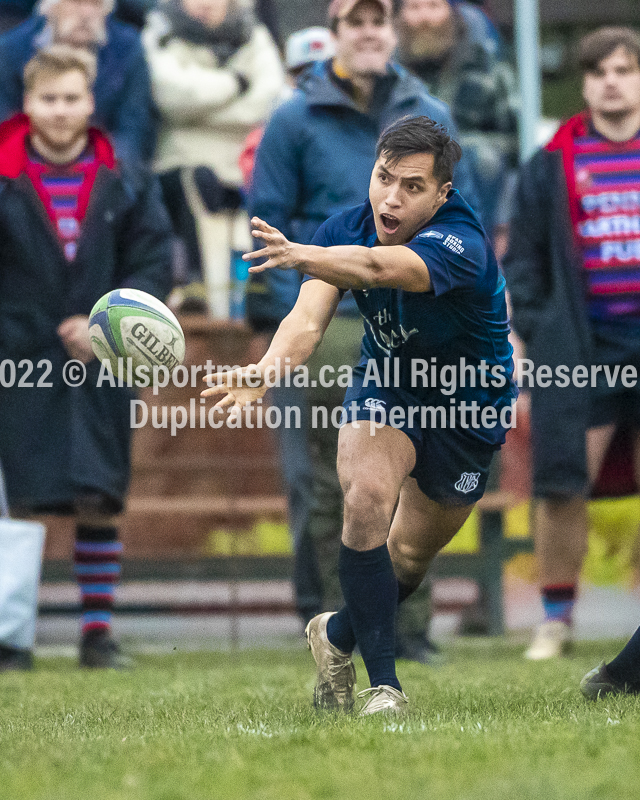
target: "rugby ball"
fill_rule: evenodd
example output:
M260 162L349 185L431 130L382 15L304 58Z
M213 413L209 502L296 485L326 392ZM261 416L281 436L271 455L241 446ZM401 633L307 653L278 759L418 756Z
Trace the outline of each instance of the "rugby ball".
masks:
M170 373L185 359L185 338L179 322L176 317L166 305L150 294L139 290L123 288L106 293L94 306L89 317L89 330L93 352L100 361L107 361L115 375L120 375L121 370L126 372L129 363L135 368L145 366L151 370L155 367L166 367Z

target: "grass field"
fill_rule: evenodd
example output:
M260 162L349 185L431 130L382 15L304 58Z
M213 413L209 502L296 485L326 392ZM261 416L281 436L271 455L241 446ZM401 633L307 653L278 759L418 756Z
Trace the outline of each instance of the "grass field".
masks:
M584 672L619 649L621 642L580 644L574 658L551 664L527 663L521 657L522 647L486 640L447 647L448 663L436 670L401 661L399 674L413 707L404 720L363 719L315 713L309 705L314 673L307 651L252 651L228 654L198 653L140 657L138 669L129 673L81 672L67 659L40 660L35 673L0 675L0 798L8 800L186 800L258 798L268 800L424 798L466 800L637 799L640 795L640 698L623 697L588 705L576 687ZM363 663L357 662L361 688L365 687Z

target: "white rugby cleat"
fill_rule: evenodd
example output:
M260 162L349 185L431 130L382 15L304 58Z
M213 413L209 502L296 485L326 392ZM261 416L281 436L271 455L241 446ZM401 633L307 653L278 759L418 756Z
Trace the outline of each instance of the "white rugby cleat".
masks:
M368 697L358 716L362 717L380 713L392 715L399 715L406 711L409 702L407 696L401 691L387 685L382 685L363 690L358 694L358 698L363 698Z
M570 651L572 644L571 628L568 624L560 620L553 620L542 623L538 628L534 640L529 648L525 653L525 658L536 661L562 657Z
M327 637L327 623L329 619L335 612L326 612L313 617L305 629L308 646L311 651L317 666L317 678L314 690L314 707L323 709L349 712L353 707L355 699L356 671L350 653L344 653L330 643Z

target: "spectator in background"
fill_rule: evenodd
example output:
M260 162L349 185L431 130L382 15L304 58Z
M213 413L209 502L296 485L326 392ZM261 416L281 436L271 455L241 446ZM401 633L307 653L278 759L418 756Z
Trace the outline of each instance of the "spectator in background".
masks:
M281 452L281 465L287 487L289 524L295 545L294 583L298 610L305 625L324 599L331 606L339 602L341 594L336 575L325 573L321 578L315 546L308 526L312 492L313 472L309 450L310 442L307 433L308 421L305 416L305 424L299 428L280 428L278 432ZM315 63L332 58L335 54L335 41L330 29L316 26L293 33L287 40L285 50L287 73L287 85L283 93L283 100L289 100L299 78ZM264 134L264 125L253 131L247 138L240 162L246 191L250 195L253 171L257 149ZM271 390L271 397L279 407L298 405L306 414L308 395L301 390L291 387L278 387ZM255 344L262 354L266 351L273 331L270 326L264 327L260 319L256 326ZM347 347L353 348L353 343L347 338Z
M95 58L84 50L57 45L39 51L25 68L25 112L0 124L0 361L50 369L43 380L16 382L0 391L0 458L6 474L9 503L21 514L55 513L76 515L75 569L82 600L80 664L87 667L121 667L127 664L111 635L111 613L120 570L120 552L117 523L128 487L130 464L130 390L99 380L102 368L91 348L88 316L95 303L106 293L122 286L144 290L163 300L170 289L170 226L156 180L136 162L116 162L111 142L98 129L88 127L93 108L91 85L96 73ZM30 654L0 646L0 669L30 667ZM86 381L74 387L64 382L64 364L71 358L86 364Z
M531 388L531 416L535 542L545 618L526 656L537 661L562 655L571 644L573 611L583 559L587 550L587 498L617 427L626 426L635 450L636 477L640 479L640 392L621 377L624 365L640 366L640 36L630 28L603 28L581 39L579 61L583 76L583 95L587 109L564 123L548 145L536 153L521 169L510 230L510 244L503 264L512 302L514 330L522 338L539 377ZM542 368L553 377L549 382L540 375ZM592 365L599 367L594 386Z
M264 24L268 30L277 46L281 48L282 42L276 4L273 0L255 0L254 5L255 14L260 23Z
M332 57L335 52L335 47L333 35L327 28L319 27L312 27L293 33L287 40L285 50L285 58L287 85L283 88L282 101L289 99L298 79L307 68L317 61L323 61ZM242 172L245 191L249 190L251 183L256 151L264 133L264 125L252 130L245 141L239 164Z
M291 84L295 84L302 73L314 63L332 58L335 54L335 44L333 34L329 29L322 27L311 27L294 33L287 39L285 50L285 60L288 74Z
M0 32L8 30L24 21L30 15L37 4L37 0L0 0ZM155 0L116 0L114 12L116 17L123 22L129 23L140 29L144 23L144 18L148 12L155 4Z
M502 218L498 204L508 184L506 175L517 165L517 101L514 76L510 66L500 58L493 29L483 12L478 8L463 1L454 5L447 0L402 0L398 23L399 39L398 60L426 84L431 94L447 103L460 132L459 141L471 164L484 226L493 239L496 233L504 234L506 220Z
M169 0L148 17L143 37L150 68L154 96L162 117L155 166L160 176L166 203L176 232L186 245L188 268L186 283L202 280L202 256L193 204L188 201L189 185L194 185L208 213L238 209L242 202L240 191L243 180L238 161L246 138L252 129L264 122L282 92L284 79L279 53L266 27L257 22L251 10L232 0Z
M335 44L333 35L328 28L315 27L293 32L288 39L285 48L285 60L287 84L282 91L282 102L289 99L300 77L305 70L317 61L325 61L335 55ZM256 156L256 152L264 134L264 124L258 128L254 128L245 140L239 162L242 173L242 180L245 193L249 193Z
M249 201L249 211L282 231L287 238L304 244L309 243L319 226L330 216L362 202L367 196L377 139L383 128L405 115L426 115L445 125L455 137L455 127L446 105L430 96L421 82L389 59L396 45L391 0L334 0L329 7L329 22L335 37L336 58L315 64L301 74L294 96L273 113L258 149ZM337 571L337 554L342 530L342 495L336 471L337 428L314 428L303 420L303 430L281 430L283 470L288 482L290 517L294 534L295 556L294 582L298 612L305 622L320 611L342 607ZM249 320L255 330L273 333L295 303L301 282L298 272L273 270L251 276L247 301ZM312 375L326 364L338 366L356 363L362 333L359 313L350 294L342 303L309 367ZM408 600L399 613L399 629L404 633L399 654L426 662L433 654L425 633L430 617L430 594L427 586ZM278 405L295 405L307 410L309 405L340 406L345 389L336 385L326 389L320 386L310 390L281 387L274 394ZM456 171L455 185L473 205L475 194L467 165L463 160Z
M148 161L154 152L156 136L156 122L147 67L139 35L135 29L114 19L110 14L113 8L113 0L44 0L34 15L16 28L0 36L0 121L21 110L23 91L23 70L30 58L42 47L54 43L61 43L90 50L97 55L97 78L95 84L95 111L93 121L113 138L116 154L119 159Z

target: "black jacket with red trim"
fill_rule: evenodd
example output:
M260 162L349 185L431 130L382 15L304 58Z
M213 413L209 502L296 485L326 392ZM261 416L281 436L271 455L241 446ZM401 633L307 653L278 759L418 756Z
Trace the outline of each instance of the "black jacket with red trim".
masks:
M588 116L580 113L563 124L549 144L538 152L521 168L510 228L510 244L503 265L512 304L513 329L525 341L527 358L534 362L535 369L546 364L553 372L560 365L566 365L571 372L576 365L591 365L592 342L586 307L581 256L576 244L573 222L578 212L573 175L573 142L576 136L585 134ZM587 492L585 436L589 418L589 391L572 385L562 388L553 384L547 387L534 386L531 390L531 428L534 495L545 497L579 495Z
M132 170L116 162L110 141L95 128L89 132L99 164L80 234L76 259L68 263L50 218L24 170L29 123L25 116L19 115L0 125L0 362L7 362L0 377L0 457L6 474L9 496L14 505L59 505L71 503L80 491L96 491L122 501L129 480L129 391L97 385L100 365L95 359L87 367L87 379L81 387L71 389L62 379L62 367L69 358L56 331L61 322L72 315L88 315L96 301L108 291L125 286L140 289L163 299L171 289L171 242L170 225L155 177L136 166Z

